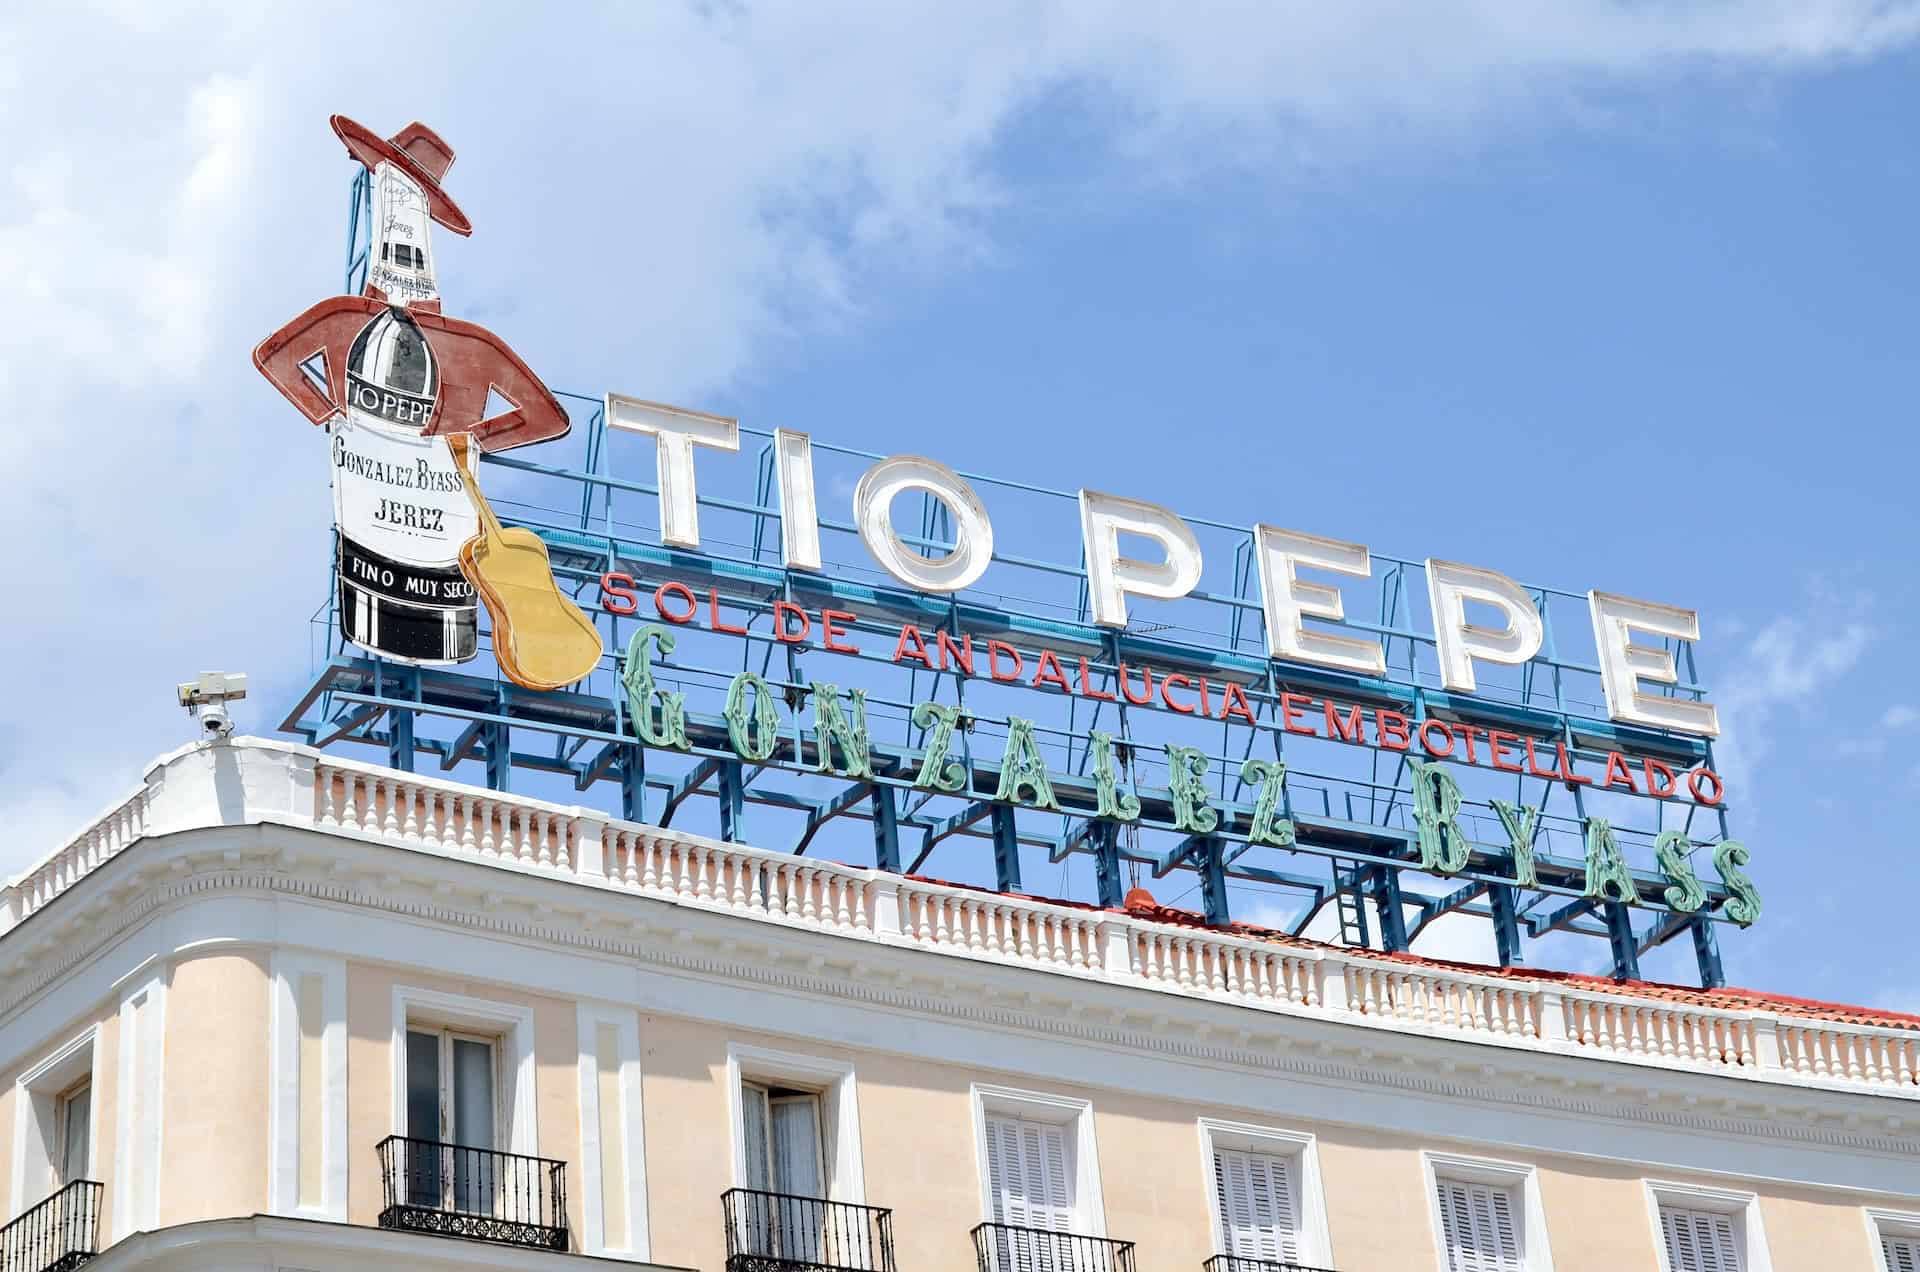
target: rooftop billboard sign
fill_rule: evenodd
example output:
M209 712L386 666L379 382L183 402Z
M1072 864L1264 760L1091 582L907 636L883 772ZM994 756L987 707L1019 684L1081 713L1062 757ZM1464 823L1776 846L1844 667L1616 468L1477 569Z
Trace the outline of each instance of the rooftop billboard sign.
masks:
M1604 936L1623 975L1643 950L1691 932L1704 980L1720 976L1711 922L1752 923L1760 911L1744 847L1726 835L1726 788L1711 762L1718 713L1693 672L1694 611L1612 592L1545 589L1479 564L1383 557L1363 545L1296 529L1185 516L1133 493L1065 492L962 472L920 454L873 455L635 396L554 394L498 335L443 313L430 230L472 228L441 186L453 151L419 123L387 139L336 115L333 129L363 168L355 180L349 292L314 305L260 345L255 364L329 440L336 526L324 667L286 725L316 742L384 745L394 765L480 763L496 787L520 772L587 788L616 782L625 815L666 824L697 794L714 800L720 837L739 840L753 805L759 846L821 850L847 821L870 822L875 862L916 871L938 850L949 878L977 867L942 846L990 840L993 884L1020 891L1024 859L1092 866L1098 900L1117 904L1126 873L1192 874L1209 918L1226 921L1231 895L1286 896L1292 931L1336 913L1342 938L1401 949L1436 918L1464 913L1492 923L1503 962L1519 960L1524 937Z

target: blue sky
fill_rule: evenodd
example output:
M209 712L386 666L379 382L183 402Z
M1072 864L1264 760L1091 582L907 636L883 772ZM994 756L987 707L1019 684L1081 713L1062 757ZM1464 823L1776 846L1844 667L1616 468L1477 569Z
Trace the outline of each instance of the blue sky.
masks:
M1264 520L1575 588L1593 586L1696 607L1766 919L1722 945L1734 983L1920 1010L1908 963L1909 806L1920 797L1920 690L1908 677L1920 604L1911 585L1919 160L1920 10L1866 0L1539 6L1376 2L1319 10L1224 5L1206 21L1092 5L972 6L964 18L891 6L640 8L557 23L461 24L429 5L419 19L441 35L400 73L362 38L370 13L328 30L217 13L160 24L137 8L16 10L0 21L0 272L26 301L0 320L0 384L17 415L0 444L4 571L18 590L0 655L24 674L0 717L0 874L39 856L187 734L170 686L205 666L249 670L259 690L240 723L269 732L308 664L304 618L324 597L328 506L315 435L251 371L251 344L337 282L347 166L324 118L341 109L385 132L422 117L460 151L450 180L477 233L441 250L450 310L495 326L556 386L657 397L876 451L920 450L962 468L1135 494L1234 521ZM79 84L60 52L85 43L108 95Z

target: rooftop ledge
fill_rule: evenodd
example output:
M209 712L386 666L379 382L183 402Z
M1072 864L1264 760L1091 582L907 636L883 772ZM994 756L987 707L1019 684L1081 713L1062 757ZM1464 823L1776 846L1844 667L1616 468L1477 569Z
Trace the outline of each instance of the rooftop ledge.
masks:
M50 903L142 838L225 825L290 825L774 924L1267 1011L1411 1033L1741 1079L1920 1100L1920 1018L1735 989L1706 990L1527 969L1498 969L1331 946L1245 925L1210 929L1189 912L1144 905L1121 911L1005 894L750 848L565 806L339 759L281 741L240 738L189 745L154 762L140 786L0 892L0 943Z

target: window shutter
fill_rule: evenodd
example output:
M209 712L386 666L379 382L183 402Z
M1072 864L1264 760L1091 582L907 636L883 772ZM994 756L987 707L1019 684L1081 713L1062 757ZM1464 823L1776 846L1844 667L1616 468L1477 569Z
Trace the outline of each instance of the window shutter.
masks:
M1436 1182L1449 1272L1524 1272L1516 1213L1518 1208L1511 1189L1479 1183L1442 1179Z
M1294 1181L1294 1160L1287 1156L1223 1149L1214 1150L1214 1172L1226 1254L1277 1261L1294 1261L1300 1257L1298 1207Z
M1920 1239L1890 1236L1884 1236L1880 1239L1887 1272L1920 1272Z
M996 1222L1019 1226L1068 1231L1073 1227L1072 1181L1068 1166L1066 1129L1060 1126L991 1115L986 1119L989 1179Z
M1661 1206L1661 1221L1670 1272L1743 1272L1735 1233L1733 1216L1723 1213Z
M778 1097L770 1099L771 1161L772 1191L788 1195L807 1197L825 1197L819 1134L818 1099L812 1095Z
M745 1188L771 1192L770 1124L769 1101L766 1089L754 1084L742 1083L743 1142L745 1167Z

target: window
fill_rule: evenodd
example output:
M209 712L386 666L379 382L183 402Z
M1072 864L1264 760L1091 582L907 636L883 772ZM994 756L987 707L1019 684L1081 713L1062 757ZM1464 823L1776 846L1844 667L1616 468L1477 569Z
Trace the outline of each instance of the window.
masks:
M1427 1152L1435 1232L1445 1272L1551 1272L1552 1263L1536 1175L1532 1167L1516 1163Z
M1705 1187L1648 1181L1647 1185L1656 1225L1656 1242L1662 1258L1662 1272L1773 1272L1762 1231L1756 1195Z
M56 1188L91 1176L92 1116L92 1084L88 1078L59 1096L58 1118L61 1144L58 1160L54 1164L54 1184Z
M986 1120L988 1169L992 1222L1064 1232L1074 1230L1076 1209L1066 1126L1003 1115L989 1115Z
M1295 1162L1291 1156L1216 1147L1213 1153L1214 1184L1220 1219L1223 1253L1246 1258L1296 1262L1301 1259L1300 1222Z
M1879 1272L1920 1272L1920 1214L1883 1210L1870 1208L1865 1212L1871 1238L1880 1254Z
M1517 1204L1510 1188L1443 1178L1437 1184L1444 1245L1449 1272L1523 1272L1521 1236L1516 1223Z
M1920 1238L1890 1235L1881 1235L1881 1250L1886 1272L1920 1272Z
M1663 1244L1670 1272L1742 1272L1742 1263L1736 1238L1734 1216L1724 1213L1662 1206L1660 1212Z
M747 1188L798 1197L821 1198L826 1195L826 1171L822 1149L821 1098L815 1093L743 1081L742 1088L743 1125Z
M406 1134L410 1137L475 1148L495 1149L498 1123L495 1040L443 1030L409 1029L407 1036Z

